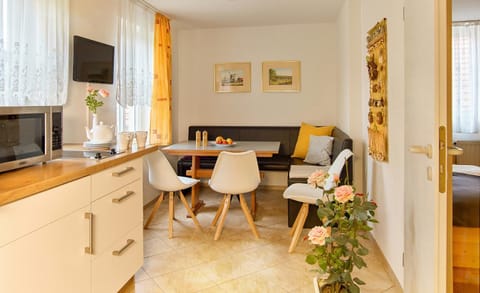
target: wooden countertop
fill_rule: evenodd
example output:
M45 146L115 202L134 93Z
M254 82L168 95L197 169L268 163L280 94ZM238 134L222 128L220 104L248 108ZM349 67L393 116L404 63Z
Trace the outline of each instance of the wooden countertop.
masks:
M152 145L139 149L133 149L123 153L114 156L99 160L84 158L64 157L50 161L45 164L40 164L16 170L0 173L0 206L10 203L63 184L98 172L134 159L141 157L158 149L157 145Z

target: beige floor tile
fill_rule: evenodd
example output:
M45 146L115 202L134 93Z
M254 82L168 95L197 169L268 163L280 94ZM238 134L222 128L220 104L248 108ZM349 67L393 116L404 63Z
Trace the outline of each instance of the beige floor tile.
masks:
M240 278L225 282L217 285L226 292L231 292L254 293L277 293L288 292L280 286L276 282L262 276L255 274L250 275L246 276Z
M184 208L177 199L175 208L174 239L168 239L168 204L163 204L149 229L144 231L144 246L145 256L143 268L135 275L139 292L205 292L209 293L224 292L240 293L259 292L313 292L313 278L316 274L314 266L308 265L305 261L306 254L312 247L304 238L310 229L304 229L294 253L287 253L291 240L287 223L287 205L280 190L260 190L257 194L258 211L255 223L261 238L255 240L237 200L235 198L226 219L224 229L219 240L213 241L215 228L209 227L222 196L202 186L200 198L207 203L199 212L197 217L203 229L202 233L196 229L191 219L185 217L186 213ZM382 256L375 245L368 241L363 244L371 250L366 259L369 268L354 273L368 284L361 288L364 293L374 292L401 293L401 291L390 278ZM149 216L150 205L144 212L145 219Z
M216 285L199 291L194 292L196 293L226 293L223 289Z
M150 279L150 278L143 269L144 268L141 268L136 272L135 277L135 282L144 281L142 280Z
M163 291L162 291L160 287L152 280L150 279L146 279L146 280L135 282L135 291L131 293L167 293Z
M183 270L177 271L156 277L154 280L157 284L164 292L179 293L185 293L196 292L210 287L214 284L213 280L209 279L203 272L194 268L190 268Z

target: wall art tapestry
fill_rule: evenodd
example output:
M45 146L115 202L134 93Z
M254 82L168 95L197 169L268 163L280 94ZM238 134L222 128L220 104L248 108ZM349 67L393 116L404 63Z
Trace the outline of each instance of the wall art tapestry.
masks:
M368 138L369 142L368 147L369 155L377 161L388 161L388 143L387 106L388 104L387 95L387 21L385 17L367 32L367 54L366 59L370 83L370 95L368 103L369 108L368 117Z

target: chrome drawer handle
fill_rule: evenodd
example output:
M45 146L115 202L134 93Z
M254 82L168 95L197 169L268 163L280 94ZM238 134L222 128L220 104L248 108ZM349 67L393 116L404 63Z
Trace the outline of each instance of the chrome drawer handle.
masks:
M89 220L89 246L88 246L84 248L84 252L87 254L92 254L93 256L93 225L94 217L93 213L88 212L84 214L84 218Z
M135 192L133 191L127 191L124 195L118 198L113 198L112 201L114 203L120 203L131 196L135 194Z
M125 169L121 171L115 172L112 173L112 176L116 177L120 177L129 172L134 170L134 167L126 167Z
M129 247L135 243L136 242L132 239L128 239L126 245L124 246L119 250L114 250L112 253L112 255L117 256L121 256Z

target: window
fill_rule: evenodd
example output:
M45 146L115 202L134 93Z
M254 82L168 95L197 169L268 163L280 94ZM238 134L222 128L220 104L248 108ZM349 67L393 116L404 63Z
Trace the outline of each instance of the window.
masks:
M68 90L69 15L69 0L0 0L0 105L4 106L25 105L60 105L66 102Z
M468 22L454 24L452 34L452 60L453 64L452 71L453 86L452 99L452 120L454 133L460 134L479 135L480 129L480 119L479 115L480 109L479 94L480 74L479 70L480 62L480 22Z
M117 92L117 129L120 131L144 131L149 129L150 117L150 110L152 90L153 68L153 41L154 19L154 12L137 1L133 0L121 0L121 16L119 22L119 30L117 49Z

